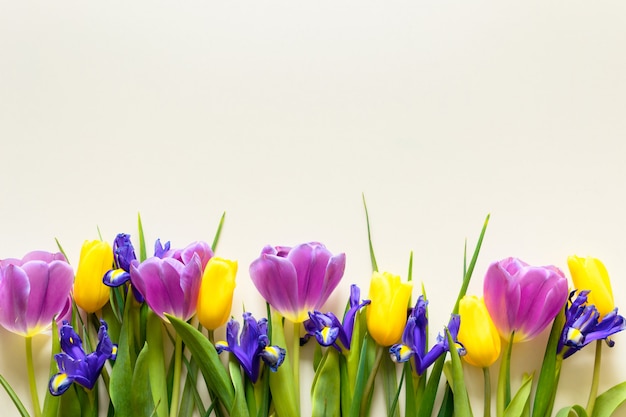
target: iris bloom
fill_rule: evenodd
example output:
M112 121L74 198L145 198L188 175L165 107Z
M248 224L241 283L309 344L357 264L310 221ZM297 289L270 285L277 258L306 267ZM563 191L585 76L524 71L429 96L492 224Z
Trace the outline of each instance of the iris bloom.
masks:
M136 255L129 234L119 233L114 240L113 248L114 268L109 270L103 277L103 283L110 287L117 287L129 281L130 279L130 265L137 260ZM138 302L143 302L143 298L133 285L132 287L133 293Z
M230 316L235 285L235 279L238 266L237 262L217 257L213 257L208 262L203 274L197 305L197 316L201 324L209 330L213 330L225 324Z
M426 349L426 344L428 325L426 310L427 303L421 295L415 306L412 310L407 321L402 337L402 343L394 344L389 350L391 357L394 362L405 362L413 359L413 366L418 375L423 374L429 366L437 360L442 355L449 350L448 340L446 336L438 334L435 345L428 352ZM457 343L457 337L459 329L460 319L458 315L453 315L448 325L448 330L454 342ZM465 352L462 346L458 346L459 354L463 355Z
M156 256L148 259L141 263L132 262L130 268L131 282L145 299L149 307L164 320L166 320L165 313L172 315L182 320L187 321L195 314L203 269L212 253L207 243L196 242L181 250L170 250L164 253L162 259Z
M566 303L568 295L568 284L563 272L553 266L545 266L541 267L531 266L516 258L508 258L501 261L492 263L487 270L484 282L484 302L495 325L502 337L508 341L515 331L513 342L520 342L532 339L544 330L546 326L550 324Z
M286 352L282 347L269 345L269 339L267 333L267 319L255 320L251 313L245 312L243 315L243 328L240 336L239 333L240 326L238 322L232 319L228 322L226 332L227 338L227 342L221 341L216 343L216 348L218 353L225 351L232 353L237 359L252 383L256 382L259 376L261 363L261 359L270 367L271 371L275 372L284 360Z
M320 243L312 242L299 245L293 248L265 246L259 258L250 265L250 275L254 284L265 300L283 316L294 323L300 323L307 319L309 311L319 310L327 300L342 278L345 267L345 254L333 255Z
M593 341L604 339L611 348L615 343L608 337L625 329L626 327L626 321L624 317L617 314L617 307L601 318L596 306L588 302L589 291L580 291L574 300L575 291L571 291L569 298L569 306L565 312L565 324L559 340L558 349L559 353L563 352L563 357L567 358L585 346Z
M335 315L331 312L324 314L317 311L309 312L309 320L304 321L304 326L307 333L303 339L304 343L311 337L315 337L319 344L323 346L332 346L341 352L342 349L349 350L353 332L356 313L363 307L371 303L368 299L360 302L360 289L354 283L351 287L351 292L349 302L349 309L345 312L342 324Z
M21 259L5 259L0 261L0 324L9 331L29 338L51 328L53 319L61 320L71 315L71 301L70 294L72 287L74 272L61 253L52 253L41 251L35 251L27 254Z
M95 240L91 241L85 241L82 246L74 284L74 299L77 305L87 312L92 313L98 311L108 302L110 290L108 286L104 285L103 278L106 272L110 270L113 263L113 251L110 245L106 242Z
M588 304L594 305L601 316L608 314L614 309L614 300L609 275L603 263L599 260L591 257L583 258L575 256L570 256L567 261L575 288L579 290L590 290L587 296Z
M501 341L500 336L487 310L483 299L473 296L465 296L460 300L459 307L459 313L461 320L461 324L458 335L459 342L466 348L466 355L462 356L465 361L474 366L484 368L491 366L499 357L501 349Z
M370 283L369 298L371 303L366 310L366 319L368 331L374 340L381 346L389 346L398 341L402 335L407 319L407 309L412 290L412 283L402 283L399 276L393 275L387 272L381 273L374 271Z
M101 325L98 334L99 342L95 351L91 353L86 354L82 346L82 342L79 336L70 325L66 321L60 329L60 342L63 352L55 355L59 371L50 379L49 386L49 390L51 394L57 396L62 394L75 382L90 390L93 388L107 359L115 360L117 352L117 345L113 344L110 339L107 332L107 325L105 321L101 320Z

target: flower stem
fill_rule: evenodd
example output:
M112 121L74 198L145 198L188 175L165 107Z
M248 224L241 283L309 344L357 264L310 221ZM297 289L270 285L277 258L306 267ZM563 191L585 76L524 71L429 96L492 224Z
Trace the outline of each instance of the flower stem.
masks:
M374 382L379 368L382 361L383 353L383 347L377 344L376 348L376 352L374 362L366 383L360 407L362 416L366 409L369 399L373 390Z
M178 413L178 407L181 378L182 360L182 339L177 332L175 339L174 361L174 371L172 392L170 408L170 417L176 417Z
M594 408L598 390L601 358L602 344L602 340L596 340L596 346L593 375L591 387L587 405L586 410L588 415L591 416Z
M41 417L41 408L36 384L36 380L33 361L32 344L32 337L25 337L25 345L27 365L27 370L28 374L30 391L31 393L32 403L34 410L34 417Z
M296 401L297 409L300 410L300 378L299 374L300 350L300 329L301 323L294 323L293 334L293 341L292 350L291 354L293 359L292 363L296 396Z
M484 417L490 417L491 413L491 389L490 372L489 367L483 367L484 387Z

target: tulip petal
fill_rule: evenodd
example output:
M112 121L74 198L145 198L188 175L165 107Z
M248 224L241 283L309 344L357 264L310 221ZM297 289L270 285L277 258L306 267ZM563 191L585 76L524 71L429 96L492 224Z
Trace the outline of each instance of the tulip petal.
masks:
M299 319L297 274L294 265L286 259L272 255L262 254L261 257L252 262L250 266L250 276L254 284L263 297L267 301L286 318L292 321L304 321Z
M27 303L30 291L30 282L25 272L20 268L14 265L10 264L0 269L0 323L4 327L11 331L25 336L28 335L28 326L25 320L27 313Z

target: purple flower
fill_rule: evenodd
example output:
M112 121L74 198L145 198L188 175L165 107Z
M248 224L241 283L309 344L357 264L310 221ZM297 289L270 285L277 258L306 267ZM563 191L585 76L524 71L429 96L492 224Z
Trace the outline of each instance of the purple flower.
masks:
M604 339L611 348L615 343L608 337L625 329L626 329L626 321L624 317L617 314L617 307L600 319L598 309L593 305L587 304L587 297L590 292L585 290L579 292L576 298L572 301L576 291L571 292L569 298L569 306L565 311L565 324L558 345L557 352L563 353L563 358L567 358L591 342Z
M508 258L501 261L492 263L487 270L484 282L484 298L485 304L493 321L501 336L508 341L515 331L513 342L519 342L532 339L544 330L546 326L550 324L566 303L568 295L568 284L563 272L554 266L531 266L516 258Z
M61 253L52 253L41 251L35 251L27 254L21 259L5 259L0 262L0 324L9 331L27 337L31 337L50 328L55 317L59 321L71 315L71 302L70 293L72 288L74 276L73 270Z
M225 351L232 353L236 357L246 374L253 384L257 381L260 372L261 358L270 368L274 373L283 362L286 352L282 347L276 346L269 346L269 339L267 333L267 319L255 320L251 313L245 312L243 315L243 328L240 336L239 333L240 326L238 322L232 319L228 322L226 331L227 341L223 341L216 343L216 348L218 353Z
M355 316L359 309L371 303L369 299L360 302L360 289L354 283L351 287L351 292L349 302L349 308L344 315L343 325L332 312L324 314L317 311L309 312L309 319L303 323L307 333L302 340L304 344L311 337L315 337L319 344L323 346L332 346L341 352L342 348L349 351L353 332Z
M393 345L389 350L393 361L398 362L405 362L413 358L413 366L418 375L423 374L429 366L437 360L442 355L449 350L447 336L439 334L435 344L428 352L426 349L426 345L428 325L426 310L427 303L421 295L415 306L412 310L408 318L402 338L402 343ZM457 345L460 355L466 354L464 350L457 340L460 323L460 319L458 315L452 315L448 325L448 330L453 340Z
M320 309L341 280L345 267L345 254L333 255L320 243L312 242L299 245L293 248L266 246L262 251L261 256L250 265L250 273L252 281L265 300L282 315L289 320L295 323L303 322L308 316L308 312Z
M60 341L63 352L55 355L59 371L50 379L49 386L49 390L51 394L57 396L62 394L75 382L90 390L93 388L107 359L115 360L117 351L117 345L113 344L110 339L107 332L107 325L105 321L101 320L101 325L98 334L99 342L95 351L87 355L82 346L82 342L79 336L69 324L66 320L60 330Z
M111 287L117 287L129 281L130 279L130 267L133 262L136 262L136 255L129 234L120 233L116 237L113 244L114 264L114 268L105 273L103 280L104 284ZM142 296L133 285L132 287L133 293L138 302L143 302L144 301Z

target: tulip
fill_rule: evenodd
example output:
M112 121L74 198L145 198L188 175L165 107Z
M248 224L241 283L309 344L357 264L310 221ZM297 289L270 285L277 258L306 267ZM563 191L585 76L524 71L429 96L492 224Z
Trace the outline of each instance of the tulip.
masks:
M217 257L212 257L208 262L204 271L199 293L197 307L197 316L201 324L206 328L210 330L214 330L227 322L230 316L235 285L235 279L238 267L237 262Z
M278 368L284 361L286 351L282 347L269 345L268 331L267 326L267 319L262 319L258 321L248 312L243 313L243 328L239 336L240 325L236 320L229 320L226 331L227 341L223 341L217 342L215 346L218 353L225 351L231 352L239 362L248 377L252 383L256 383L260 372L261 360L269 366L272 372L276 372Z
M94 386L107 359L115 360L117 351L117 345L113 344L110 339L107 332L107 324L101 319L101 324L98 334L99 342L95 351L87 355L82 346L82 341L79 336L66 321L60 329L60 341L63 352L55 355L58 368L60 372L56 374L50 379L49 386L49 390L52 395L57 396L62 394L75 382L84 387L91 390Z
M591 342L597 340L604 340L611 348L615 343L608 337L625 329L626 329L626 319L617 313L617 308L605 315L601 317L595 305L589 303L588 298L591 292L587 290L579 292L575 299L576 291L571 291L569 299L569 305L565 312L565 324L559 340L557 351L563 354L563 358L567 358Z
M360 301L360 289L354 283L351 287L351 293L349 301L349 307L344 315L343 323L331 312L324 314L317 311L309 312L309 320L304 321L304 327L307 333L302 340L303 344L311 337L315 337L318 342L321 346L332 346L340 352L349 350L350 348L356 313L362 308L370 303L369 300Z
M394 344L389 350L393 361L401 363L413 359L413 368L418 375L422 375L427 369L431 365L442 355L449 350L448 338L440 334L437 337L435 345L427 352L426 347L428 324L426 309L427 303L421 295L415 306L412 310L406 323L402 337L402 343ZM448 328L453 341L458 344L457 338L460 322L458 315L453 315L449 321ZM460 355L466 354L464 349L461 345L458 349Z
M250 276L255 286L268 303L289 321L300 323L308 318L308 311L320 310L342 278L345 267L345 254L333 255L320 243L312 242L299 245L293 248L266 246L262 251L261 256L250 264Z
M87 312L92 313L101 309L109 301L110 289L103 282L103 277L111 268L113 264L113 250L107 242L95 240L84 242L81 251L74 284L74 299L77 305Z
M574 285L579 291L586 290L590 291L587 296L587 304L594 304L601 317L611 312L614 308L614 300L610 281L608 273L605 267L600 260L591 257L583 258L575 256L570 256L567 261Z
M511 334L515 332L513 342L520 342L532 339L544 330L547 325L551 323L567 301L568 293L567 280L562 271L553 266L547 266L541 267L531 266L516 258L508 258L501 261L492 263L487 270L484 282L484 302L494 323L500 334L505 340L509 341Z
M407 309L412 290L412 283L402 283L399 276L393 275L387 272L381 273L374 271L370 282L369 297L371 303L366 310L366 319L368 331L374 340L381 346L389 346L398 341L402 335L407 319Z
M459 313L461 320L461 324L458 336L458 341L466 348L466 355L463 357L465 361L474 366L484 368L491 366L499 358L501 347L501 342L499 333L492 320L482 298L474 296L464 296L459 303Z
M73 278L73 270L61 253L51 253L40 251L35 251L27 254L21 259L7 259L0 261L0 324L9 331L28 338L52 328L52 320L56 317L58 321L71 315L71 300L70 295Z

